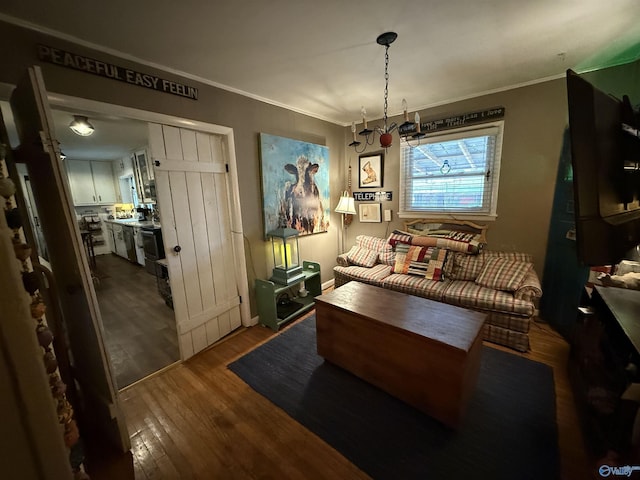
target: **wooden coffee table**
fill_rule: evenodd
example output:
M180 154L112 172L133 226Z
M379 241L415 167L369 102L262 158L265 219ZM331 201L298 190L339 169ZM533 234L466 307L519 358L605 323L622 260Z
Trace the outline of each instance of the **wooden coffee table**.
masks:
M479 370L482 344L481 333L486 314L353 281L327 294L316 297L317 351L324 358L454 428L458 426L475 387Z

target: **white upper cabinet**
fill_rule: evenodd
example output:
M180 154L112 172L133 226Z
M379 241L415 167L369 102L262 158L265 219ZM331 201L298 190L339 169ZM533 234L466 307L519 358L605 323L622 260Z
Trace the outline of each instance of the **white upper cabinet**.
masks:
M91 167L91 162L85 161L65 160L66 167L68 173L70 186L75 205L89 204L93 204L97 203Z
M71 190L75 205L115 204L117 199L111 162L71 160L65 160Z
M153 165L152 165L146 149L136 151L133 155L134 163L134 167L136 171L136 181L138 185L138 194L142 203L155 203L156 199L154 173Z
M91 162L95 192L97 199L97 203L102 203L112 204L117 202L117 199L111 162Z
M117 177L121 178L125 177L129 177L134 175L133 162L131 155L127 155L118 160L114 160L113 163L114 171Z

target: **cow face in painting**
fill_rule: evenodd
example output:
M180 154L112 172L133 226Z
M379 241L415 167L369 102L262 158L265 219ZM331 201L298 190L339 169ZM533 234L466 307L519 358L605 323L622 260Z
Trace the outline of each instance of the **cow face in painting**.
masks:
M316 226L321 225L324 214L318 188L315 182L315 175L318 171L319 167L318 163L311 163L305 156L300 156L297 160L296 164L286 164L284 169L295 177L293 182L287 182L285 187L284 204L285 215L287 227L294 228L303 233L314 233Z

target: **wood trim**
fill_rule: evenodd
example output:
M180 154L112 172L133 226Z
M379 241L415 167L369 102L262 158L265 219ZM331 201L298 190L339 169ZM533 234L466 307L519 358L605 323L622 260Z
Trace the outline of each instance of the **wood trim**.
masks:
M186 172L209 173L218 173L227 174L226 169L224 164L192 161L188 161L164 159L152 158L152 161L158 161L159 165L154 165L154 169L157 171L177 171Z

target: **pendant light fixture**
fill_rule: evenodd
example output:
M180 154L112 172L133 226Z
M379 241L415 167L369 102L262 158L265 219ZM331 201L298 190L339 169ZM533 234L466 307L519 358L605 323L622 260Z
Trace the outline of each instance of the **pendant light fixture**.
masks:
M95 130L93 126L89 121L87 116L73 115L74 119L69 126L72 131L76 134L80 136L89 136L93 134Z
M390 46L397 38L397 33L393 32L385 32L377 37L376 42L385 47L385 79L383 121L383 126L369 129L366 118L366 111L363 105L361 110L363 129L357 134L364 137L364 142L359 141L356 136L356 123L352 122L351 130L353 135L353 141L348 145L354 148L357 153L361 153L365 151L368 145L373 145L375 138L375 133L379 133L380 148L391 148L393 139L392 132L398 128L396 123L388 124L388 115L389 55L388 51ZM409 122L407 108L407 103L404 98L402 101L405 121L400 127L399 132L400 137L408 143L410 137L418 140L425 135L420 132L420 119L418 113L415 114L415 123ZM408 133L412 131L416 133ZM358 148L363 145L361 149Z

